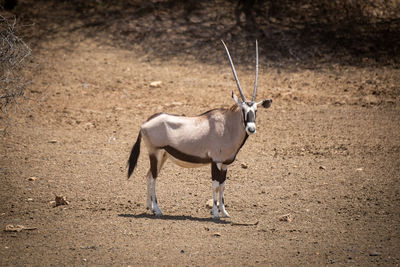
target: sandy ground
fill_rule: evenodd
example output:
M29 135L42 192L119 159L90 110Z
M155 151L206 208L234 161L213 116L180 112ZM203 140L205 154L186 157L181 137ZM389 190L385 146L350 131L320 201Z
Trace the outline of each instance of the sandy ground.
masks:
M149 164L145 148L140 156L137 169L128 181L126 163L140 126L153 113L164 111L175 114L196 115L215 107L228 107L233 103L229 92L236 89L228 63L212 64L197 61L193 55L163 59L150 58L143 51L104 44L77 31L71 38L78 41L71 47L64 47L65 37L62 33L36 43L35 56L26 74L32 81L25 103L1 115L0 204L0 266L92 266L177 265L181 266L228 265L234 266L277 265L324 265L329 264L363 266L400 265L400 104L400 69L390 66L325 64L313 69L291 66L287 68L277 67L260 62L259 92L258 99L273 98L271 109L259 111L257 115L257 134L250 137L229 169L225 198L231 219L212 220L206 203L212 196L210 167L184 169L167 162L158 179L158 201L165 216L153 217L145 210L146 190L145 177ZM238 73L247 95L251 94L254 73L252 66L237 64ZM55 195L65 197L69 204L55 207ZM217 41L215 45L225 61L223 48ZM26 227L20 231L10 231L10 225ZM161 87L149 87L152 81L161 81ZM251 56L254 47L247 47ZM287 214L290 220L282 219Z

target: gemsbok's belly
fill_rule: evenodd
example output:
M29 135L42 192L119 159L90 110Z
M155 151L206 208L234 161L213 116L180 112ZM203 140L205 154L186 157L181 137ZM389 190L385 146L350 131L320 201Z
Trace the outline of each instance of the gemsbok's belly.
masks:
M176 158L167 152L168 158L177 165L186 168L195 168L205 166L211 163L195 163L183 161Z

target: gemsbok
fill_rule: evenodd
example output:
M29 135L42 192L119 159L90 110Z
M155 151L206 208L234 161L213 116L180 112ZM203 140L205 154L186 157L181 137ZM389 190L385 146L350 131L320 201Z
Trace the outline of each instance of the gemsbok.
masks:
M162 213L157 203L156 190L156 180L165 161L169 158L176 164L183 167L198 167L211 164L212 184L213 197L212 218L216 219L220 218L219 210L223 217L230 217L224 206L224 190L228 166L234 161L239 151L246 141L248 136L257 132L255 123L257 106L261 105L264 109L270 107L272 100L268 98L256 103L258 72L258 45L256 40L256 67L255 80L252 100L248 101L245 97L237 76L236 71L227 47L222 40L240 94L241 100L232 92L232 97L235 104L228 109L219 108L210 110L198 116L190 117L159 113L152 115L146 122L142 124L136 142L133 147L128 162L128 179L135 169L140 152L140 144L143 139L148 151L150 162L150 168L147 174L147 210L159 217Z

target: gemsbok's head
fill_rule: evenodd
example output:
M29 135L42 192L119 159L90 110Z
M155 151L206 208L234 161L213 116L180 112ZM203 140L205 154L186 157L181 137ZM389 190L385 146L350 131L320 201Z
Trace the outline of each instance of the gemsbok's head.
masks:
M241 101L232 91L232 97L237 104L241 109L243 113L243 117L245 129L248 135L254 134L256 131L256 125L255 123L257 108L260 104L264 108L270 108L272 101L271 99L265 99L256 103L257 88L258 80L258 43L256 40L256 69L254 86L252 100L250 101L247 100L244 94L237 76L235 68L233 63L228 49L224 42L221 40L225 48L232 70L235 80L241 97Z

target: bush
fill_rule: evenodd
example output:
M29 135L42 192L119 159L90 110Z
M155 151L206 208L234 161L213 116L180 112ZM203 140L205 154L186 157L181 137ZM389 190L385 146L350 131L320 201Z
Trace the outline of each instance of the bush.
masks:
M9 104L16 103L18 98L23 96L28 83L21 74L21 72L27 60L31 55L31 50L28 46L17 34L16 24L16 18L8 19L0 15L0 111L6 111L6 108Z

